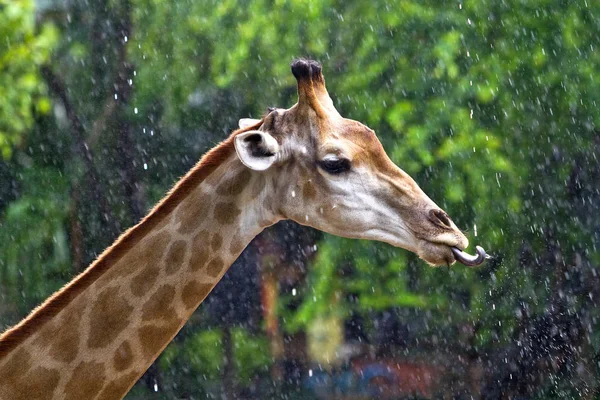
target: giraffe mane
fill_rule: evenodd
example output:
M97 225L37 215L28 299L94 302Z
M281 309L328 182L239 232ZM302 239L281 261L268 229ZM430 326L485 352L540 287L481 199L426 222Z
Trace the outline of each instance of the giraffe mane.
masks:
M110 246L87 268L71 281L37 307L22 321L0 335L0 359L35 332L44 324L55 316L68 305L82 292L97 280L142 239L159 223L209 175L234 152L233 140L236 135L250 130L257 129L263 124L263 118L254 125L234 131L229 137L207 152L200 160L140 222L126 231Z

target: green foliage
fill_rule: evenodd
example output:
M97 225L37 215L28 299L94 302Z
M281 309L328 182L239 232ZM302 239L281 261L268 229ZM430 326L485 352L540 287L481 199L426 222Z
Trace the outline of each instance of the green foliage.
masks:
M223 348L221 338L221 332L218 330L201 331L185 342L184 347L184 353L187 359L189 366L206 379L214 380L219 378L221 369L223 364Z
M21 313L26 312L42 301L50 294L60 288L71 274L69 247L65 226L68 210L68 185L64 177L49 169L31 169L22 172L22 184L20 197L5 209L0 220L0 270L0 288L4 295L23 299L19 304ZM47 186L40 187L38 182L46 182Z
M43 81L40 75L39 68L48 61L58 39L57 31L52 24L46 23L36 26L33 0L0 0L0 36L2 40L0 44L0 96L2 103L0 110L0 155L5 159L9 158L12 153L13 146L22 142L24 136L32 126L36 114L46 114L51 110L50 102L45 92Z
M35 18L33 0L0 1L0 110L0 150L9 185L0 185L0 285L2 301L21 315L66 280L71 271L69 224L79 221L88 232L85 250L89 260L114 238L103 223L106 212L119 231L131 224L130 195L123 190L123 165L132 167L149 207L201 154L230 131L240 117L260 116L267 106L289 107L296 101L295 82L289 71L290 61L302 55L322 61L329 91L342 115L364 122L376 131L388 153L467 233L472 244L482 244L495 258L481 268L429 268L408 252L381 244L323 236L305 287L298 288L298 298L286 298L280 312L285 330L296 332L325 315L372 317L378 313L407 311L426 315L427 332L460 342L447 334L468 326L476 327L469 350L484 358L500 349L515 350L515 338L530 317L552 312L557 304L582 325L582 336L596 359L600 346L600 334L590 327L600 316L593 287L599 262L597 210L597 132L600 125L600 35L600 9L596 3L537 0L438 2L433 0L371 3L362 1L199 1L131 0L131 37L127 38L126 57L132 68L133 76L124 76L133 94L98 132L95 125L111 107L115 89L114 75L122 66L117 57L124 39L119 31L125 2L117 0L83 6L76 1ZM220 330L195 331L170 345L160 360L161 371L190 371L190 388L198 387L196 378L219 379L223 367ZM53 115L39 69L49 63L66 83L73 106L83 122L101 182L88 182L82 155L68 149L74 134L57 107ZM240 380L248 382L270 365L265 337L234 328L234 353ZM79 218L71 216L73 182L83 187ZM125 158L120 152L124 126L132 134ZM99 211L96 193L107 193L107 210ZM298 300L302 302L292 311L285 306ZM560 385L542 392L554 394ZM94 184L105 190L88 191Z
M200 377L204 381L216 381L221 377L224 365L224 353L222 337L222 331L217 329L210 329L201 331L188 338L182 343L175 342L169 345L160 358L161 369L168 370L176 365L189 369L193 376ZM233 359L235 367L237 383L245 384L250 383L254 377L267 372L272 361L269 353L267 340L264 336L250 335L245 329L235 328L232 332Z
M247 330L241 329L232 329L233 346L233 350L237 380L242 384L248 384L252 382L255 377L268 373L273 360L270 354L269 345L266 337L262 335L251 335Z

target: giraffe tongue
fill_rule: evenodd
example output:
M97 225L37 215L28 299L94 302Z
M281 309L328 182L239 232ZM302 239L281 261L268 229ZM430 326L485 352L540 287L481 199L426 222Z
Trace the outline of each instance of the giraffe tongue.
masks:
M476 250L477 254L475 255L471 255L462 251L456 247L452 247L451 249L457 261L467 266L478 266L482 264L486 259L491 258L487 254L485 250L480 246L476 246Z

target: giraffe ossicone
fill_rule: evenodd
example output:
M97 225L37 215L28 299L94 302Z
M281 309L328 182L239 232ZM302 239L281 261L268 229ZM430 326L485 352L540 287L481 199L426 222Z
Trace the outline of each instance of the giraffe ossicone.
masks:
M242 119L238 130L204 156L200 161L141 222L127 231L81 274L37 308L24 320L0 336L0 400L41 399L121 399L173 338L249 242L266 227L286 218L336 235L381 241L413 251L431 265L447 265L456 261L452 248L467 248L468 240L444 212L425 194L412 178L391 162L373 131L361 123L341 117L326 89L320 65L311 60L298 60L292 64L292 72L297 79L298 102L289 109L273 109L261 120Z

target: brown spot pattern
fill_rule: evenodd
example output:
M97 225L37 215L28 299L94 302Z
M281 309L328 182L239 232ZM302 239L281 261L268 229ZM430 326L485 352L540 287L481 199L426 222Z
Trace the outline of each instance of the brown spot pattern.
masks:
M222 237L219 233L215 233L212 238L211 241L211 249L214 251L218 251L221 247L223 242L223 238Z
M225 224L230 224L234 222L237 217L242 211L237 207L235 203L231 202L223 202L219 203L215 206L214 215L215 219L220 223Z
M29 400L33 399L40 400L48 400L52 399L60 378L60 374L58 370L50 369L42 367L37 367L26 374L18 376L16 380L10 381L1 380L2 390L0 394L2 399L19 400Z
M176 333L178 327L178 323L168 327L147 325L139 328L138 335L145 360L153 360L168 343Z
M67 317L62 320L60 327L54 334L54 339L50 348L49 355L58 361L68 363L72 361L76 358L79 351L80 340L79 323L83 314L77 310L73 310Z
M316 191L314 187L311 182L308 181L304 184L302 194L303 192L303 198L307 200L311 200L315 199L316 195Z
M37 346L42 347L48 347L52 341L55 337L55 332L61 327L58 323L58 319L54 319L46 322L38 332L37 336L32 343Z
M94 399L98 395L102 388L106 379L104 364L93 362L81 362L75 369L73 374L64 389L65 395L64 400Z
M155 263L162 258L163 255L167 246L172 240L171 236L168 232L164 232L150 238L144 246L143 258L145 258L147 263ZM140 256L139 252L137 255Z
M204 266L207 261L209 254L207 247L208 239L208 235L206 231L202 231L197 234L193 241L191 259L190 257L189 266L192 271L196 271L200 269Z
M119 371L123 371L127 369L132 365L134 357L133 351L129 342L126 339L118 348L115 352L113 359L114 366L115 370Z
M32 370L32 365L31 356L25 349L17 349L8 360L0 369L0 399L21 400L39 399L46 400L52 398L60 377L59 371L38 367Z
M268 206L272 206L274 202L273 200L273 196L272 195L268 195L264 197L263 204L267 205Z
M176 310L171 306L175 295L175 290L173 286L169 285L164 285L157 290L145 303L142 310L142 321L169 320L173 318L177 318Z
M120 267L115 269L115 272L110 272L112 280L118 277L125 277L130 275L149 265L156 264L158 260L161 260L167 246L171 240L171 236L168 232L164 232L143 241L139 246L143 246L143 251L129 250L118 263Z
M229 249L231 254L238 254L243 250L244 246L243 242L241 240L240 236L237 234L235 234L232 239L230 244L230 248Z
M174 218L172 214L183 200L192 196L197 199L197 194L193 191L226 160L232 156L235 152L233 141L236 134L252 129L256 129L259 125L238 130L227 139L207 153L201 160L150 213L143 221L119 237L113 246L109 247L89 268L70 284L66 286L48 299L44 306L37 309L15 327L10 329L3 334L3 341L0 347L0 357L5 357L22 343L39 332L39 328L47 321L53 318L69 303L91 285L100 280L114 281L114 272L116 265L131 249L136 247L147 235L156 232L156 228L168 219L172 222Z
M87 345L91 348L99 348L104 347L113 342L120 332L121 332L129 325L129 318L134 308L119 293L119 288L108 288L100 294L92 309L90 317L90 331Z
M243 169L241 172L229 179L220 184L216 189L217 194L226 196L227 195L239 195L244 189L249 182L252 176L250 171L247 169Z
M192 257L191 257L189 266L192 271L196 271L202 268L205 264L209 255L207 249L202 248L192 253Z
M147 293L154 285L158 277L160 272L159 268L155 264L151 264L138 273L132 280L130 286L132 293L136 296L140 297Z
M166 274L170 275L178 271L181 267L187 251L187 243L182 240L176 240L171 246L167 255L166 262Z
M68 363L74 360L77 356L79 352L80 342L81 341L79 328L84 309L87 302L86 294L81 294L79 299L63 310L52 324L48 323L46 328L41 331L39 336L36 341L41 347L49 347L49 355L57 361Z
M17 349L11 357L0 369L0 382L6 383L10 383L16 381L24 376L28 372L31 367L31 356L28 352L23 349Z
M266 184L266 180L264 176L260 173L255 180L252 186L252 189L251 194L252 198L255 198L259 196Z
M216 257L210 261L206 268L206 271L209 276L213 277L217 277L223 269L224 265L223 261L220 257Z
M222 169L218 169L211 174L204 180L203 184L209 187L208 189L211 190L215 190L212 188L214 188L218 186L224 182L224 178L229 169L224 168L220 168Z
M180 234L187 234L191 233L199 227L206 218L210 209L210 204L200 204L193 201L194 196L190 196L189 198L183 201L177 214L176 219L181 222L179 229Z
M132 372L108 383L104 388L96 400L111 400L120 399L124 397L142 373L136 372Z
M203 283L196 281L191 281L184 286L182 293L182 300L187 309L195 308L209 293L214 285Z

